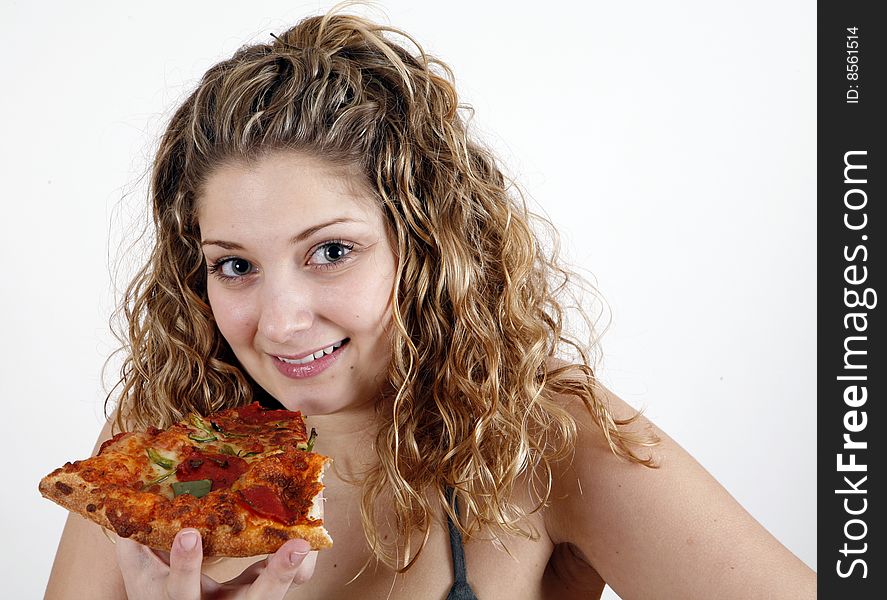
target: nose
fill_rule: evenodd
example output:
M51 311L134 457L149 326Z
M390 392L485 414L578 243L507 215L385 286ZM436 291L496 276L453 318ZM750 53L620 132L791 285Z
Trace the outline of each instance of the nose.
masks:
M314 313L311 307L310 291L293 286L285 287L274 287L264 289L257 329L262 336L274 344L284 345L292 341L295 336L311 327L314 319Z

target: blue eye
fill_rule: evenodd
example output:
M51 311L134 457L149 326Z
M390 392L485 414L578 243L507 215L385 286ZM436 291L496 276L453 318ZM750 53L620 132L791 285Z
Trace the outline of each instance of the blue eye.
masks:
M253 269L252 263L244 259L235 257L230 257L218 260L213 264L208 266L208 272L223 280L230 280L240 278L250 273Z
M354 246L341 241L329 241L317 247L311 256L312 259L311 263L318 268L331 268L338 263L344 262L352 251Z

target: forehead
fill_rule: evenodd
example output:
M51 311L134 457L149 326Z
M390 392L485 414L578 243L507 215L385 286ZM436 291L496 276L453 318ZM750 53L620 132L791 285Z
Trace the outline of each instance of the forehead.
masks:
M382 218L374 194L358 166L337 164L302 153L281 150L252 160L230 160L220 165L210 172L199 192L197 200L197 217L202 229L226 223L247 222L261 220L268 224L280 222L290 223L315 221L327 217L350 216L375 221Z

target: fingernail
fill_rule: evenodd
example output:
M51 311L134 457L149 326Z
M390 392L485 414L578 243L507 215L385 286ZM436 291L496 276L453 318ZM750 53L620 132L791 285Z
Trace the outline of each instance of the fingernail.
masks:
M311 549L310 544L304 540L300 540L295 544L292 545L297 546L291 550L289 556L289 560L292 566L300 564Z
M197 533L193 531L185 531L179 535L179 544L182 549L186 551L192 551L196 546L199 538Z

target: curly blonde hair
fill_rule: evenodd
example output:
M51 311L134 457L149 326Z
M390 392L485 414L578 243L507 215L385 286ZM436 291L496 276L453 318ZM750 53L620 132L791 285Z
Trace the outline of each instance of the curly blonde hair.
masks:
M206 272L196 215L196 202L207 177L224 162L253 160L274 151L299 151L340 164L358 165L377 197L398 262L393 298L392 356L388 370L391 400L378 405L377 466L363 476L362 517L367 540L377 558L396 569L406 569L418 555L408 548L413 534L428 535L434 496L468 537L486 528L508 534L536 535L524 525L529 512L512 500L520 477L528 476L539 508L549 500L554 463L571 452L578 426L559 396L573 396L587 407L615 454L651 466L632 446L651 444L649 437L627 430L600 399L591 360L593 344L581 343L566 330L563 294L577 278L559 262L556 242L548 254L530 223L539 221L558 239L549 222L531 213L518 189L507 181L491 152L468 135L467 106L459 104L450 67L426 53L404 32L356 16L333 13L307 18L269 42L246 46L208 70L197 87L172 116L154 161L150 190L156 239L151 255L127 289L119 313L128 325L122 340L125 357L119 382L118 426L168 426L190 411L206 413L246 403L264 393L244 372L215 325L206 292ZM399 538L386 542L379 533L377 502L382 497L394 512ZM458 519L444 489L452 487L469 518ZM571 348L576 359L552 369L549 361ZM396 35L416 46L414 55L393 39Z

